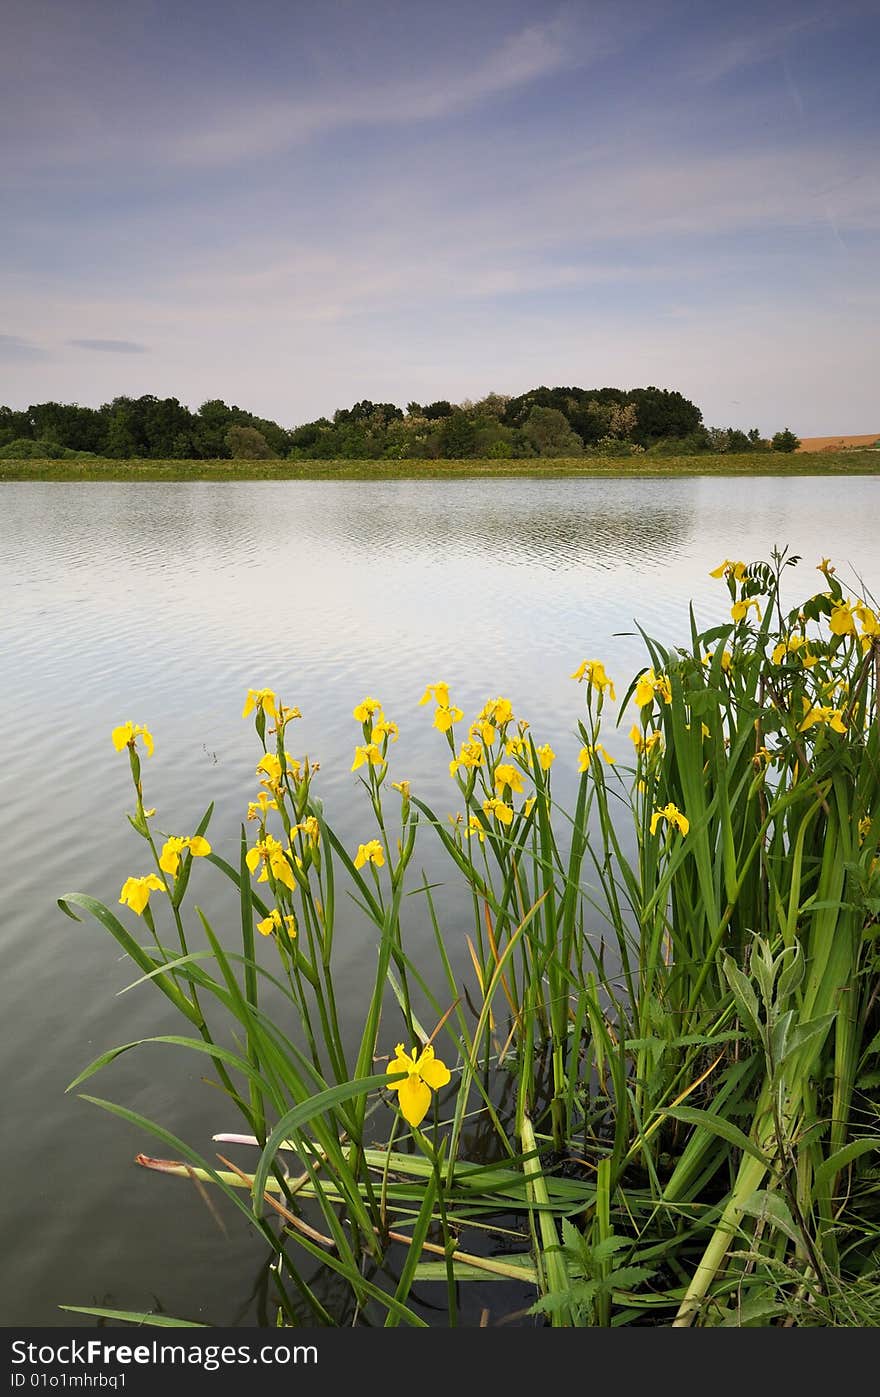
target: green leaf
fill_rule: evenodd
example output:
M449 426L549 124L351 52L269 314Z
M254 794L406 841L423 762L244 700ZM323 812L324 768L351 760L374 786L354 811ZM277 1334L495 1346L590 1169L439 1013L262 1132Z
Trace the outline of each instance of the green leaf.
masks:
M802 1246L804 1241L803 1234L796 1224L784 1199L777 1192L761 1189L752 1193L741 1205L742 1212L759 1220L766 1220L786 1235L798 1246Z
M667 1109L664 1114L696 1126L705 1128L724 1139L755 1159L765 1167L769 1167L769 1161L754 1142L737 1127L724 1118L703 1110L682 1106Z
M69 908L71 903L86 910L107 929L133 962L143 971L151 976L159 988L186 1017L198 1027L202 1022L201 1015L169 976L161 973L155 974L156 964L149 954L139 945L109 909L98 900L85 894L69 893L58 899L59 908L75 921L82 921Z
M134 1324L168 1328L185 1327L212 1327L200 1322L186 1320L152 1312L140 1312L78 1306L61 1304L57 1308L66 1311L103 1318L116 1319Z
M259 1075L253 1066L232 1051L206 1041L171 1035L164 1035L135 1040L113 1048L103 1053L77 1075L65 1090L70 1091L82 1084L102 1068L129 1050L149 1043L159 1043L182 1047L198 1052L224 1062L247 1075L256 1082L260 1081Z
M815 1173L815 1185L817 1189L830 1182L840 1171L857 1158L866 1153L880 1149L880 1137L862 1137L851 1142L827 1158L817 1169Z
M256 1216L262 1216L263 1194L277 1151L290 1134L300 1129L316 1116L333 1109L336 1105L367 1094L388 1084L388 1074L384 1073L328 1088L296 1106L282 1117L268 1138L255 1171L253 1188L254 1208Z

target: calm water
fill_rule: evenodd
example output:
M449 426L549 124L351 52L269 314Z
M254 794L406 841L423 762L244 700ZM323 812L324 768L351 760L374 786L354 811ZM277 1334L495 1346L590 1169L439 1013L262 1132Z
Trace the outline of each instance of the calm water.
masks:
M635 622L667 643L686 639L690 600L702 625L725 620L725 588L706 575L723 557L756 559L783 543L804 556L790 583L791 600L817 585L816 561L829 554L845 579L858 574L880 591L880 479L490 480L359 483L5 484L0 488L0 802L4 1187L0 1201L0 1320L4 1325L83 1323L56 1308L63 1303L158 1309L217 1325L260 1324L261 1246L225 1207L226 1236L187 1184L139 1171L130 1161L137 1151L165 1153L153 1139L64 1092L74 1073L109 1046L181 1027L154 990L118 993L134 977L97 923L73 924L54 905L65 891L87 891L114 906L124 877L144 870L140 841L123 817L132 808L127 759L113 752L109 730L129 717L154 731L157 755L144 765L146 804L158 806L158 827L189 832L211 799L218 803L210 834L216 850L236 858L236 834L259 753L251 725L239 718L246 688L271 686L305 714L290 730L290 749L322 764L317 783L328 817L351 848L374 833L350 761L359 730L350 711L365 694L377 695L401 728L390 779L406 778L444 816L456 808L445 743L418 702L426 684L445 679L468 717L490 696L504 694L560 756L553 777L558 797L574 764L582 690L568 677L584 657L600 657L619 682L644 662ZM211 1133L240 1126L183 1052L149 1045L121 1058L84 1088L156 1119L209 1154ZM349 913L338 971L352 1035L361 1031L364 965L373 973L371 942ZM200 865L190 885L220 931L235 914L219 872ZM604 739L611 750L628 750L628 721ZM425 830L418 864L434 870L431 833Z

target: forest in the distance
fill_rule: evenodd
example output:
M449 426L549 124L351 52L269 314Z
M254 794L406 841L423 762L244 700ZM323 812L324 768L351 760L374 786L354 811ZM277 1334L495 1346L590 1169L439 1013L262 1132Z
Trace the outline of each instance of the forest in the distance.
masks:
M174 398L120 396L95 409L74 403L44 402L20 411L0 405L0 458L209 460L224 459L356 460L569 458L584 455L688 454L796 450L799 440L787 427L766 440L757 429L705 427L700 409L678 391L650 387L630 389L541 386L517 397L492 393L477 401L410 403L405 408L366 400L290 429L218 399L207 400L194 412Z

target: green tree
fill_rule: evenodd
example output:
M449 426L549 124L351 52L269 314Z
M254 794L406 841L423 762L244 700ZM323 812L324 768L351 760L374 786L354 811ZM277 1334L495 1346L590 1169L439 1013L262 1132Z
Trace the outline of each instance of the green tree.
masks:
M54 442L74 451L102 453L106 447L107 425L106 419L100 411L72 403L49 402L30 406L28 412L34 437L41 440Z
M739 429L728 428L728 451L732 453L741 453L751 451L751 444L749 438L746 433Z
M451 416L454 411L456 411L448 400L438 400L428 405L422 409L422 415L429 421L439 420Z
M476 426L461 409L456 409L449 415L444 417L439 433L440 454L447 459L466 459L474 456L476 448Z
M56 443L43 440L35 440L31 438L20 438L0 447L0 459L9 460L60 460L75 455Z
M646 448L664 437L686 438L702 427L702 413L696 405L678 392L650 386L643 389L633 389L627 395L627 400L636 406L638 417L638 423L634 435L635 441Z
M771 447L774 451L790 453L796 451L801 445L800 439L788 428L776 433L771 440Z
M131 409L132 399L118 398L102 409L107 415L107 434L105 448L106 455L113 459L130 459L140 454L134 430L135 416Z
M225 439L227 430L234 421L233 409L220 399L204 401L198 409L193 427L193 433L199 457L203 459L222 459L228 457L228 450Z
M31 420L28 412L14 410L3 405L0 409L0 445L6 445L25 438L33 438L33 429Z
M278 459L262 432L253 427L234 424L226 431L225 444L233 460L259 460Z
M522 429L523 436L539 455L545 457L558 457L579 456L583 454L583 439L572 430L566 417L559 409L537 406L532 407Z

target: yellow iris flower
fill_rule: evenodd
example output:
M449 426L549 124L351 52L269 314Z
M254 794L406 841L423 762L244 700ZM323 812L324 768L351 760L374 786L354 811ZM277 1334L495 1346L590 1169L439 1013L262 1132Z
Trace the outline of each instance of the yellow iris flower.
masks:
M176 877L179 869L182 854L187 850L195 857L204 857L211 853L211 846L207 840L201 836L188 837L169 837L164 844L159 861L159 867L171 876Z
M380 712L380 717L373 725L370 739L374 742L378 742L389 737L395 742L399 739L399 730L398 726L395 722L385 719Z
M258 882L268 881L268 872L270 868L274 877L291 891L295 891L296 883L293 872L280 842L267 834L263 840L259 840L253 848L248 850L246 856L246 864L252 876L261 861L263 865Z
M383 761L381 750L376 743L372 742L355 748L355 758L350 771L355 771L365 764L378 767Z
M511 764L502 763L496 767L494 775L494 784L497 791L501 792L507 787L513 792L522 793L524 787L522 774L519 769Z
M538 757L540 766L543 771L548 771L551 767L556 758L556 754L548 743L540 746L537 746L535 750Z
M304 820L292 828L292 833L301 832L316 845L320 835L320 828L318 820L315 816L307 816Z
M401 1112L409 1125L415 1128L420 1124L430 1107L431 1093L447 1085L451 1079L451 1072L434 1054L434 1050L430 1044L419 1052L414 1051L412 1055L405 1052L402 1044L398 1044L388 1070L390 1076L398 1075L398 1080L388 1082L388 1089L397 1092Z
M398 790L401 794L404 800L410 800L410 781L406 780L403 780L399 782L392 782L392 788Z
M482 844L485 839L485 828L480 820L475 815L471 815L468 822L465 832L469 837L477 837Z
M450 775L455 776L460 768L471 770L482 765L484 760L484 750L478 742L471 741L462 743L458 756L449 763Z
M274 753L266 753L256 767L256 775L266 777L266 781L260 783L268 785L271 790L280 786L282 773L281 759ZM300 769L300 763L285 751L284 755L286 770L295 777Z
M740 561L733 561L725 559L718 567L710 571L709 576L713 578L719 578L723 575L726 577L733 576L736 582L742 581L746 573L746 564Z
M374 714L382 712L382 707L380 702L371 696L367 696L353 711L353 717L360 722L365 722L372 718Z
M165 886L159 876L152 873L142 877L129 877L122 887L119 902L130 907L139 917L143 912L149 901L151 891L166 891Z
M433 726L442 732L448 732L456 721L460 721L463 717L463 711L459 708L455 706L439 706L436 711Z
M578 668L570 677L580 682L586 682L603 693L607 688L611 701L617 701L613 682L607 675L603 662L596 660L584 660Z
M271 798L266 791L260 791L255 802L248 802L247 819L251 821L257 819L264 823L269 810L278 810L277 801Z
M469 735L472 741L479 737L486 746L491 746L494 742L497 735L496 727L487 719L480 717L471 726L469 730Z
M771 660L774 665L779 665L786 655L797 652L807 645L806 638L798 634L792 634L787 641L780 641L774 649L771 655ZM805 652L804 663L811 658Z
M615 760L607 751L601 743L598 743L593 746L586 746L581 749L579 754L578 769L580 773L586 772L589 768L594 755L599 754L610 767L616 765Z
M449 706L449 689L448 684L441 682L434 685L427 686L426 690L419 702L419 706L423 706L430 702L432 698L440 708Z
M243 719L256 709L261 709L268 717L277 718L276 703L276 696L275 691L268 689L248 689L246 698L242 713Z
M827 725L834 731L845 735L847 730L842 720L842 709L828 706L810 706L808 700L804 699L805 713L803 720L799 727L799 731L804 731L815 725Z
M633 700L638 707L644 707L653 702L655 693L660 695L667 704L671 704L672 699L671 688L668 677L664 674L656 675L653 668L649 668L640 676L633 694Z
M354 868L359 869L369 862L378 867L384 866L385 858L383 847L379 840L374 839L364 844L360 844L354 861Z
M724 673L729 672L732 659L732 653L725 649L722 651L721 664L721 668ZM712 663L715 651L708 651L703 657L702 664L708 667Z
M490 798L483 802L483 808L484 812L490 815L494 815L502 824L508 825L512 823L514 813L512 808L502 800L498 798Z
M145 726L139 725L135 726L132 722L128 722L113 729L111 736L116 752L121 751L125 746L129 746L133 752L135 745L136 739L139 735L143 741L147 757L153 756L154 742L152 735Z
M749 610L754 608L758 622L761 622L761 609L759 603L756 598L744 598L734 603L731 609L731 616L734 621L741 621L746 617Z
M685 836L689 830L689 822L686 817L672 802L664 807L655 811L652 816L650 826L650 834L654 836L659 820L665 820L672 826L678 829Z
M281 928L282 920L279 910L275 907L266 918L256 922L257 929L261 935L268 936ZM292 915L285 915L284 919L289 937L293 939L297 934L296 918Z
M849 603L839 602L832 609L829 619L829 629L835 636L856 635L856 626L853 614L853 608Z
M629 735L637 753L643 753L647 755L662 744L663 737L661 732L655 731L643 734L637 726L633 724Z
M514 714L511 702L505 698L499 697L487 701L479 715L479 720L485 720L496 726L503 727L513 720Z

